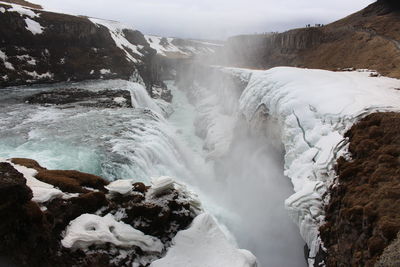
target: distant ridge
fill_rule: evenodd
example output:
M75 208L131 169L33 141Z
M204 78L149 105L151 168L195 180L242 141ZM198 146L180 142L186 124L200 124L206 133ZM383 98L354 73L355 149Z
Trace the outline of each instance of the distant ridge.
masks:
M379 0L362 10L337 21L322 27L310 27L291 30L286 32L263 35L253 35L239 36L230 38L221 53L223 64L245 67L265 69L277 66L290 66L333 70L349 68L376 70L383 75L400 79L400 31L398 31L400 23L400 10L398 1L388 0Z
M42 9L42 6L37 4L32 3L24 0L1 0L1 2L4 2L17 4L37 9Z

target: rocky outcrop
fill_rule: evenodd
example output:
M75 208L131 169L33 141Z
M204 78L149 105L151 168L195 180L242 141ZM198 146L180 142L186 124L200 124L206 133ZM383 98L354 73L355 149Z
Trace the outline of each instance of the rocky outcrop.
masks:
M376 113L368 116L357 123L346 133L345 137L349 138L350 143L349 148L350 158L342 157L338 159L337 169L338 181L330 188L330 199L326 209L326 224L320 228L322 241L327 249L325 263L329 266L375 266L383 251L388 248L380 262L385 262L389 265L376 265L380 266L395 266L388 264L394 259L388 246L396 239L400 229L400 189L399 185L400 175L398 167L398 158L400 154L400 113Z
M175 187L171 179L161 179L158 184L150 187L140 183L134 183L129 180L121 180L110 184L101 177L76 171L48 170L31 159L16 158L8 161L0 162L0 182L1 200L0 215L2 219L0 223L1 240L0 245L0 261L4 258L10 260L19 266L133 266L147 266L151 262L163 256L172 239L178 231L186 228L192 221L196 214L192 199L187 196L185 192ZM52 185L64 190L64 195L44 202L32 202L32 190L26 185L29 174L33 168L36 173L35 178L43 182L42 186ZM102 222L110 224L109 232L102 230ZM28 184L36 183L30 177ZM123 228L123 236L118 235ZM66 192L75 192L75 194L66 194ZM97 226L101 232L97 233Z
M400 36L396 26L400 23L399 8L395 1L388 1L380 0L364 9L341 20L322 27L314 27L291 30L286 32L261 35L238 36L230 39L221 54L220 60L230 65L254 68L269 68L277 66L290 66L334 70L346 68L371 69L390 77L400 78Z
M55 105L60 105L73 104L81 106L93 107L112 108L129 107L133 107L132 104L130 92L125 90L111 90L91 91L83 89L75 88L71 88L67 89L58 89L50 91L41 92L28 97L24 99L24 103L35 104L40 104L44 105L48 104ZM71 105L67 106L71 108Z

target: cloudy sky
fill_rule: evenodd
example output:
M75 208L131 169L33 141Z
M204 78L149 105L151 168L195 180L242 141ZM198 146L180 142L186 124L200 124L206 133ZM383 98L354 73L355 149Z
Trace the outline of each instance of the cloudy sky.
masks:
M165 36L191 38L214 39L222 39L234 35L246 33L257 33L275 31L282 31L293 28L302 27L307 24L321 23L325 24L341 18L363 8L375 0L236 0L111 0L32 0L32 2L38 3L51 10L121 21L145 33Z

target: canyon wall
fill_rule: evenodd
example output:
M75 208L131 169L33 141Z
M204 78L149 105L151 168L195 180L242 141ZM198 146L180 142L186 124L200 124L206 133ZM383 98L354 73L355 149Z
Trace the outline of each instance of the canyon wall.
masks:
M90 18L50 12L39 9L34 9L13 4L0 3L0 22L2 26L0 30L0 87L38 83L69 81L77 81L89 79L113 78L129 79L133 77L144 82L149 92L153 85L162 85L159 79L156 51L151 48L141 32L124 26L116 22L99 20L94 22Z
M384 1L380 0L364 9L343 19L322 27L312 27L296 29L281 33L239 36L229 39L224 49L220 51L220 59L225 64L252 68L263 69L278 66L290 66L334 70L347 68L368 69L375 70L384 75L400 79L400 33L397 26L400 22L399 8L390 1Z

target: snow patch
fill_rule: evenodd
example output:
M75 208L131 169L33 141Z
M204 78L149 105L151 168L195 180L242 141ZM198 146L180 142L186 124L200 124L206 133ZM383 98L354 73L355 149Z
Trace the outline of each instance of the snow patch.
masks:
M100 72L102 75L109 74L111 73L110 69L101 69Z
M20 16L26 16L32 18L39 17L39 14L36 13L31 9L15 4L6 3L8 4L6 5L10 5L13 7L7 10L9 12L16 12L20 14Z
M257 266L255 256L250 252L246 250L238 249L229 242L210 214L202 213L195 218L190 226L187 230L179 231L172 241L172 245L169 249L165 257L151 263L150 267L163 267L167 266L182 267L226 266L233 267L253 267Z
M31 65L36 65L36 60L32 57L29 55L21 55L16 57L18 58L18 59L22 61L27 61L25 62Z
M119 104L123 104L126 103L126 99L123 97L117 97L113 98L113 101Z
M70 222L69 226L67 226L65 237L61 241L62 245L67 248L78 249L86 249L92 245L100 245L108 243L111 243L119 247L130 247L135 246L140 247L143 251L156 252L161 252L163 248L163 245L159 239L155 237L149 236L127 224L115 220L115 218L110 214L105 215L107 216L102 217L92 214L84 214Z
M6 61L8 58L6 54L1 50L0 51L0 59L3 59L1 60Z
M4 64L6 68L11 70L15 70L14 66L9 62L4 62Z
M3 63L6 68L11 70L15 70L14 66L9 62L7 62L8 57L7 56L4 52L0 50L0 59L2 59Z
M24 71L24 72L32 77L36 80L45 79L53 79L54 76L55 75L49 72L43 73L44 74L39 74L35 71L31 72L27 71Z
M26 28L28 30L34 35L38 34L42 34L43 32L44 27L43 27L37 22L29 18L25 18Z

